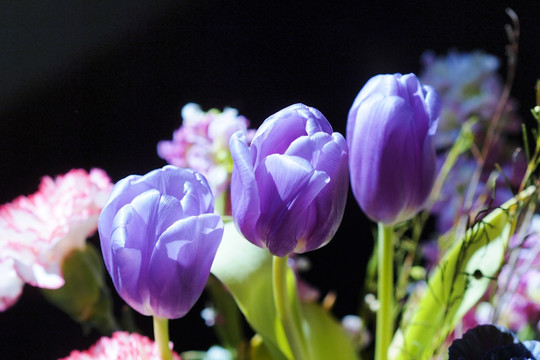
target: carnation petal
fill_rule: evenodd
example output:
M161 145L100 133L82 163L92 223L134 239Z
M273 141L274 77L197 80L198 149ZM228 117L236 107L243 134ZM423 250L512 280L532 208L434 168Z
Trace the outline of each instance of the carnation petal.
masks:
M58 288L64 284L61 268L62 261L72 250L84 247L86 238L95 233L97 226L97 218L112 187L110 180L102 169L92 169L89 173L81 169L72 169L68 173L52 178L47 176L42 178L38 191L30 196L21 196L10 203L0 206L0 235L3 261L11 262L21 281L43 288Z
M11 306L17 301L21 294L23 289L24 283L18 275L14 268L13 259L0 259L0 272L2 275L0 278L0 312L5 310Z

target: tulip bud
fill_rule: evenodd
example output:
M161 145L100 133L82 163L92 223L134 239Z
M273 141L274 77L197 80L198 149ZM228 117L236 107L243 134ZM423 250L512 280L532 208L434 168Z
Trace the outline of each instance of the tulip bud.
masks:
M301 253L319 248L327 243L335 234L343 216L348 187L348 153L346 141L341 134L332 132L332 127L324 116L316 109L300 104L294 104L267 118L257 131L249 147L243 132L237 132L231 137L230 148L234 163L231 186L231 195L233 218L238 228L249 241L262 248L268 248L271 253L278 256L285 256L292 252Z
M197 172L165 165L162 169L155 170L143 176L129 176L116 184L100 216L98 226L104 260L108 271L119 294L129 305L142 314L172 319L184 316L194 304L201 294L208 278L211 265L223 235L223 224L219 215L214 212L214 201L206 179Z
M347 127L347 137L350 153L351 186L355 197L361 208L371 220L389 225L395 224L409 219L421 210L429 196L435 179L436 164L433 140L441 110L441 102L437 93L433 88L421 84L414 74L377 75L368 81L357 96L349 112Z

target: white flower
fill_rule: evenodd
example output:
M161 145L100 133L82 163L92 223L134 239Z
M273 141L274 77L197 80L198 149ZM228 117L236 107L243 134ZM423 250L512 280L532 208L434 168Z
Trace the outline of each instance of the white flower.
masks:
M90 173L80 169L75 169L57 178L43 177L37 192L27 197L19 196L13 202L0 206L0 266L3 274L9 274L0 281L0 311L4 310L16 301L21 292L24 283L44 288L60 288L64 283L61 268L63 258L76 248L83 248L87 237L95 233L99 214L112 188L112 183L103 170L93 168Z

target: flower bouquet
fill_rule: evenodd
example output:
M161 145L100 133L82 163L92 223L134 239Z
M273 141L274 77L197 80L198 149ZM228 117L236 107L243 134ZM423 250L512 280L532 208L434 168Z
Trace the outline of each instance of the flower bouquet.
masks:
M503 83L497 74L499 59L480 51L439 56L426 52L421 73L375 75L360 90L349 111L345 136L333 130L330 123L318 109L298 103L270 115L258 129L249 129L249 121L234 109L204 111L192 102L182 109L182 124L171 139L157 143L157 154L169 164L142 175L130 175L113 184L103 169L73 170L56 178L44 177L36 194L18 198L0 208L0 311L8 311L22 294L24 283L41 288L45 298L83 325L104 335L91 349L75 349L64 359L240 359L282 360L365 359L540 359L540 221L536 208L539 186L536 174L540 151L540 85L537 89L538 103L527 123L518 118L510 92L515 68L519 31L516 15L509 11L513 24L509 29L507 82ZM374 251L367 264L361 303L341 320L332 315L333 293L320 299L318 290L303 279L307 252L318 251L334 238L344 216L350 186L358 206L376 226ZM214 328L219 342L206 351L178 351L169 340L169 320L183 318L206 290L211 303L201 314L205 322ZM107 282L107 276L132 312L119 319ZM130 319L135 313L153 317L154 334L142 334ZM98 231L101 249L85 240Z

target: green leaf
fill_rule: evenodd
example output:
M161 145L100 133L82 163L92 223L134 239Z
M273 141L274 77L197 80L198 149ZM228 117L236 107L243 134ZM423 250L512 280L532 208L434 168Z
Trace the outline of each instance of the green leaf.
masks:
M255 334L253 338L251 339L250 344L250 359L265 360L273 360L272 356L270 352L265 345L262 338L259 334Z
M213 326L220 342L223 347L232 352L239 353L245 346L245 342L242 329L242 318L238 308L234 300L231 295L219 280L215 276L211 275L207 281L206 289L210 295L214 307L220 319Z
M535 189L531 187L493 211L467 231L463 239L457 242L446 254L437 268L430 277L423 297L416 304L409 304L413 314L404 322L394 338L391 353L397 353L394 359L430 359L436 350L451 332L456 324L463 316L481 297L485 292L491 280L499 271L509 239L514 227L519 202L531 196Z
M116 330L118 326L112 314L112 303L108 289L105 283L104 265L100 255L91 243L87 243L84 249L76 249L66 257L61 265L65 283L60 289L42 289L42 293L47 300L68 314L76 321L82 324L97 328L102 333L109 334Z
M274 305L272 285L272 259L269 252L250 243L238 232L232 222L227 222L225 226L224 236L213 263L211 271L227 288L233 296L238 306L250 324L262 337L268 350L272 353L274 359L286 359L290 354L283 330L277 317Z
M211 271L228 289L232 294L237 304L251 326L262 338L265 353L271 354L272 359L280 360L293 359L282 327L276 313L273 298L272 275L272 257L268 251L255 246L245 239L236 229L233 222L225 223L224 237L213 264ZM293 271L289 269L288 278L288 286L290 290L292 306L296 318L301 322L307 344L311 354L310 360L325 360L330 358L338 360L352 360L357 358L352 345L344 330L332 316L318 305L312 303L300 304L297 298Z
M308 339L308 346L314 359L358 359L350 340L343 327L331 315L331 314L316 303L302 303L301 305L303 314L306 320L305 325L307 329Z

